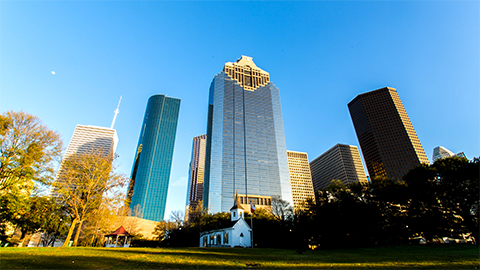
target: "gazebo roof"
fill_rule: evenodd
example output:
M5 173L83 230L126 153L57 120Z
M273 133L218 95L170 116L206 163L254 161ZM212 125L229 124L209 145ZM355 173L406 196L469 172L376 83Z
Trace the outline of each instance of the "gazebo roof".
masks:
M123 226L122 226L117 229L117 230L110 234L104 236L130 236L130 234L125 230Z

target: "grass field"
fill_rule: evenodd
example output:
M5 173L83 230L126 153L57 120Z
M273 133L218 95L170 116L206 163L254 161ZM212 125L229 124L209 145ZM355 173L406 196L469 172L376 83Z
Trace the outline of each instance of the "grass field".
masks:
M272 249L210 248L62 248L0 248L0 269L243 269L317 269L324 268L363 269L368 268L387 269L411 268L420 269L480 269L480 247L468 245L438 245L436 246L405 246L362 249L326 250L307 251L301 254L294 250Z

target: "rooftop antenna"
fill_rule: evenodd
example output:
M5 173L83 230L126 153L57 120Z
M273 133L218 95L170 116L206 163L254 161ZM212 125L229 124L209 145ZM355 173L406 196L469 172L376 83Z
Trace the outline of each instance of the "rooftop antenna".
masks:
M114 117L110 128L113 129L114 125L117 115L119 112L119 108L122 97L121 95L120 98L120 99L117 106L116 111L115 109L114 114L115 112Z

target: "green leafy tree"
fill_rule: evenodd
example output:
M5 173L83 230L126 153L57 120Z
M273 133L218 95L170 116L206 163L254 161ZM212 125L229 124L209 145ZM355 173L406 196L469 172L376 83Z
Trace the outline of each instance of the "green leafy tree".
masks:
M51 130L44 126L39 118L21 111L19 112L9 111L0 116L0 191L11 192L14 187L23 186L30 186L29 181L34 181L38 183L49 183L53 179L55 162L59 160L62 148L62 142L59 134Z
M37 203L35 198L37 191L36 187L45 187L45 184L49 184L53 178L55 166L60 157L62 146L62 142L58 134L44 126L39 118L22 111L18 112L10 111L0 115L0 232L2 240L9 240L8 228L13 226L21 229L23 238L27 233L32 231L38 222L32 215Z
M446 236L459 238L467 234L472 234L478 242L478 234L479 176L479 163L477 158L471 162L464 158L454 157L451 158L439 159L433 165L423 164L410 171L404 178L408 186L408 195L410 202L408 208L408 213L412 232L419 235L423 235L429 241Z

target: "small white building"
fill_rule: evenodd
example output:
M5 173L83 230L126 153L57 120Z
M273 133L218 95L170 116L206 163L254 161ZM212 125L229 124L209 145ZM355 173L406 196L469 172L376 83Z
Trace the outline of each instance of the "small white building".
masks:
M226 228L214 230L203 232L200 235L200 247L234 247L238 246L243 247L251 247L251 238L252 230L244 219L244 210L238 201L238 197L236 195L235 201L235 205L230 209L231 215L231 226Z

